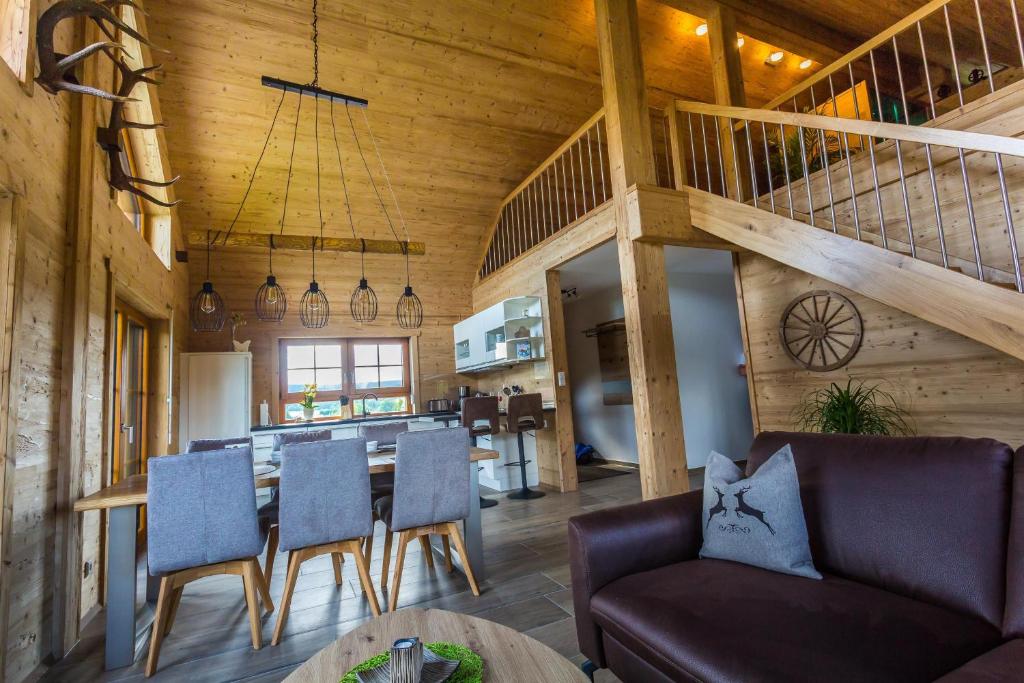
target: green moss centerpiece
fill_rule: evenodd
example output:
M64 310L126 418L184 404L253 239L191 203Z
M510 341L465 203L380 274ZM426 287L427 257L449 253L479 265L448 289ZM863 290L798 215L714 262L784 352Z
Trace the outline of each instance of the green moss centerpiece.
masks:
M460 662L459 666L449 679L447 683L482 683L483 677L483 661L481 657L465 646L449 642L435 642L425 644L425 648L442 658ZM350 671L341 679L340 683L359 683L358 673L376 668L390 661L390 652L384 652L359 664Z

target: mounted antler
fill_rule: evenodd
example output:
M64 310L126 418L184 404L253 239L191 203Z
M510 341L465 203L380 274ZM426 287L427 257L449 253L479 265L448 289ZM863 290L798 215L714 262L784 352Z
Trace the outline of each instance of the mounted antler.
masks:
M133 71L122 59L114 59L114 63L121 75L121 82L112 105L108 128L97 128L97 141L107 154L110 168L109 184L115 189L129 192L157 205L168 207L178 204L180 200L170 203L163 201L140 189L135 185L140 184L152 187L167 187L173 185L181 176L177 176L168 181L157 181L131 176L125 168L122 160L121 131L126 128L139 129L153 129L165 126L164 122L144 123L125 120L123 113L125 102L130 100L129 95L139 83L160 84L148 76L149 74L159 69L160 65L142 67Z
M114 32L104 22L143 43L149 45L148 39L120 19L112 9L122 5L128 5L141 12L132 0L106 0L99 2L92 0L61 0L50 7L37 21L37 51L41 74L35 79L45 90L53 94L64 91L94 96L116 102L124 102L130 98L113 94L96 87L80 84L72 72L73 68L89 57L101 51L114 58L110 51L124 51L123 46L116 42ZM54 32L58 23L64 19L77 16L89 17L97 24L108 40L91 44L69 55L54 52Z

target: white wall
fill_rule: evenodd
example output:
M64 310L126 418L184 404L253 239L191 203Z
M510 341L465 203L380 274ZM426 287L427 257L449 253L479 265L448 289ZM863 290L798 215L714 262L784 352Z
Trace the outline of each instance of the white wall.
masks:
M711 450L716 450L735 459L744 459L753 437L752 424L746 380L737 371L743 355L734 283L729 255L705 251L698 254L701 270L714 272L668 272L668 279L688 467L703 467ZM580 298L567 300L564 305L576 442L590 443L605 459L637 463L633 405L604 406L596 338L586 338L581 332L600 323L623 317L621 286L585 287L580 281Z
M564 309L576 441L591 444L605 459L637 463L637 453L633 409L632 405L604 406L596 338L585 337L583 331L598 324L623 317L624 313L620 286L616 285L589 292L578 299L571 299L565 302Z
M684 437L689 468L703 467L710 452L715 450L735 459L744 459L753 439L752 423L746 379L738 373L737 366L744 360L733 274L724 274L710 274L668 273L668 279L677 367L684 424Z

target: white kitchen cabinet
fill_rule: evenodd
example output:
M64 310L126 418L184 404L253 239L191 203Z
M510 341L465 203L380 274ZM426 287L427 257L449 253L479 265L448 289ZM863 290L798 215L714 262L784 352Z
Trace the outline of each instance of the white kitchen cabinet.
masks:
M543 318L540 298L531 296L523 296L504 300L456 324L454 331L456 369L461 372L478 372L493 368L506 367L514 364L539 360L545 358Z

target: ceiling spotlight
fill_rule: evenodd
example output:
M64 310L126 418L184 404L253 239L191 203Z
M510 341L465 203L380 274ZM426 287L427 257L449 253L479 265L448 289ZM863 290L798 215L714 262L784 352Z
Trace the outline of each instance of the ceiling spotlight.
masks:
M701 23L696 29L696 36L703 36L707 34L708 30L708 25L705 23Z
M740 48L744 46L745 40L742 36L741 36L737 38L737 47Z
M804 59L799 65L800 70L805 70L811 67L814 62L810 59Z
M784 57L784 53L780 50L776 50L769 54L766 63L773 65L780 63Z

